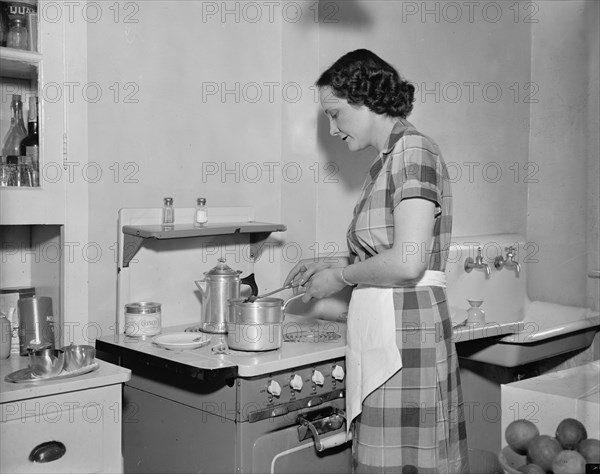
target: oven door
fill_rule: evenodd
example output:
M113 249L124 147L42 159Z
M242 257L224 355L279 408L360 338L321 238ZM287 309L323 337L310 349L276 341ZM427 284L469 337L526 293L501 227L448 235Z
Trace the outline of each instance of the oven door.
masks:
M260 473L295 474L301 472L306 474L317 473L336 473L345 474L351 472L351 443L347 442L321 451L317 451L314 439L310 431L298 421L299 412L293 412L278 418L270 418L255 422L245 422L240 424L239 428L241 452L238 462L238 472L256 474ZM309 418L312 413L318 418L318 414L332 408L344 409L344 400L337 400L328 403L318 409L302 413ZM345 423L338 428L324 433L319 438L325 442L331 436L343 436L346 428Z

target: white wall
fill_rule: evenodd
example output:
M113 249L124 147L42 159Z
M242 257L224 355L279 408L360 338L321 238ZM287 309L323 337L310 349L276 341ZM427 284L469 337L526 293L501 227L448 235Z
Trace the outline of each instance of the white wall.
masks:
M600 128L598 120L599 98L598 94L599 44L598 30L599 6L597 2L572 1L568 2L540 2L539 23L533 24L532 39L532 80L539 89L539 101L531 106L530 159L539 170L536 182L529 184L527 234L528 240L535 243L539 250L536 254L537 262L530 268L529 292L532 299L579 306L587 305L598 308L598 280L588 282L587 273L593 268L598 269L598 189L600 185L598 133Z
M520 233L541 242L550 229L541 225L535 214L528 224L528 193L534 193L529 213L537 207L535 192L525 178L554 172L543 161L550 151L544 150L540 120L560 105L549 97L548 75L557 81L579 80L591 88L594 68L581 72L580 66L593 56L576 54L578 31L596 32L583 43L597 46L597 26L590 20L583 31L575 27L583 22L580 2L445 2L361 1L321 2L320 18L315 18L317 2L245 2L155 1L134 3L140 8L130 16L137 24L109 17L88 25L88 80L102 86L102 100L88 104L89 130L89 159L103 170L102 180L89 184L89 238L104 250L102 259L89 264L89 319L107 327L114 321L115 263L111 247L116 240L116 214L120 207L159 206L164 196L173 195L176 205L190 207L198 196L206 196L210 205L255 205L257 219L287 224L283 258L272 263L272 274L264 277L270 287L280 281L298 257L345 250L345 231L361 184L375 152L352 154L332 137L314 94L313 84L320 72L347 50L368 47L389 61L420 88L411 121L440 144L451 171L455 201L455 235ZM564 303L581 299L580 291L562 281ZM564 34L569 38L561 55L548 57L548 68L542 56L562 43ZM579 140L588 141L589 156L597 156L590 133L578 129ZM571 109L578 124L592 113L589 107ZM585 208L586 194L580 191L576 201ZM572 179L578 183L586 176L577 170ZM560 236L563 247L570 238L566 230ZM559 18L561 35L553 36ZM548 69L558 59L560 67ZM574 207L560 208L570 214Z

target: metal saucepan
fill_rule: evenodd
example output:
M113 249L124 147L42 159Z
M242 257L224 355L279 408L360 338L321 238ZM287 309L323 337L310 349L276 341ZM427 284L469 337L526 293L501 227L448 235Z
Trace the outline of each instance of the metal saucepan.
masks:
M303 294L299 294L285 301L278 298L263 298L253 301L249 301L245 298L233 299L229 301L227 344L230 349L245 351L267 351L277 349L281 347L283 336L284 309L290 301L300 298Z
M229 301L230 308L228 316L227 329L227 343L230 349L245 351L266 351L278 349L281 345L283 337L283 326L284 315L283 310L284 300L277 298L264 298L251 302L243 298L236 298Z

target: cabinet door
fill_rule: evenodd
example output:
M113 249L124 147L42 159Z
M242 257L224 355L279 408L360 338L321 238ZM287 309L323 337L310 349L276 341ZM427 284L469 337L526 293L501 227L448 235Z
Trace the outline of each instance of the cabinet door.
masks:
M2 441L0 445L0 473L115 473L122 472L121 437L121 384L115 384L104 387L49 396L2 404L1 409L1 418ZM45 453L46 462L35 462L31 459L41 459L41 452Z
M39 2L38 7L40 52L20 54L18 50L7 48L0 48L0 77L2 134L0 140L4 141L4 137L10 125L10 104L13 94L20 94L25 105L28 96L37 93L39 100L40 169L40 187L0 187L0 224L65 224L65 188L68 177L63 161L63 139L65 127L65 106L69 91L65 79L64 36L64 9L59 6L63 2Z

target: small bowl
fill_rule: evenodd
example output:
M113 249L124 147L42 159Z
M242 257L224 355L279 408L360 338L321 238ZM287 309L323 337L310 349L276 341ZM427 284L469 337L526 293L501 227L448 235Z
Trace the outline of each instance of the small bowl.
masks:
M57 349L47 349L49 348L29 352L28 358L29 356L29 367L34 375L41 378L47 378L59 375L63 371L65 360L65 354L63 350Z
M70 372L78 370L92 364L94 360L96 352L95 347L90 345L76 345L72 344L62 348L65 354L65 362L64 369Z

